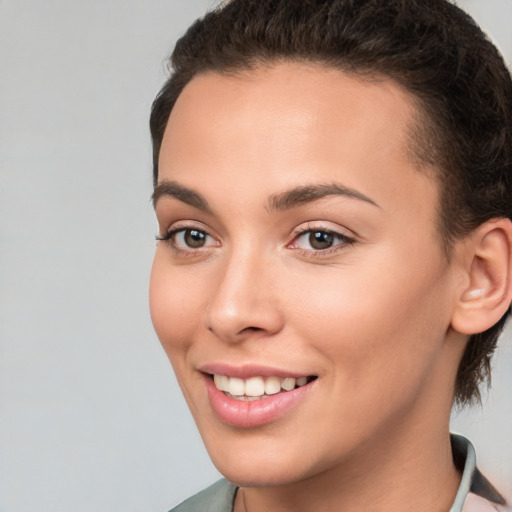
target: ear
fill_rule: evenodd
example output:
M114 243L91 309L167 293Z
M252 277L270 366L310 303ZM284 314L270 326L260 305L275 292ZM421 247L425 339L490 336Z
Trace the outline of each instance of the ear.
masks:
M464 284L458 293L457 302L452 318L452 327L460 333L470 335L485 331L497 323L506 312L512 301L512 222L508 219L501 218L490 220L481 225L462 241L462 250L464 254Z

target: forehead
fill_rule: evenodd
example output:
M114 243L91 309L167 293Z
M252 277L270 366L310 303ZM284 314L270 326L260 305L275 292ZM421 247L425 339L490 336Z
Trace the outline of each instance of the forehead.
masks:
M385 77L362 78L320 65L293 63L282 63L228 75L209 72L194 77L183 90L172 110L164 136L164 143L171 144L177 135L184 140L188 135L212 137L226 119L232 127L236 123L240 134L252 131L254 140L269 143L268 136L261 137L258 128L262 128L268 135L268 123L281 127L283 138L293 130L300 143L303 134L312 143L315 134L317 143L330 139L329 135L341 137L359 136L357 129L366 124L372 125L372 131L365 130L369 142L382 131L386 132L389 143L400 143L405 157L413 145L415 120L418 116L413 97L397 83Z
M395 82L385 78L362 79L333 69L306 64L281 63L273 66L256 69L233 75L225 75L211 72L197 76L184 88L171 113L164 136L159 161L160 179L178 179L191 186L223 181L240 195L254 175L268 183L268 195L280 188L318 182L342 181L344 185L357 189L376 200L391 201L397 189L411 191L425 186L425 173L418 172L418 163L412 152L414 127L417 114L412 96Z

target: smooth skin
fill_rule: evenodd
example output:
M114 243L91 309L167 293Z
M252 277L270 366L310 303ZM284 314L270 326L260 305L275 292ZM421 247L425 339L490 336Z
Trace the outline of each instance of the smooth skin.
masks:
M150 303L153 322L212 460L223 475L241 487L234 510L251 512L274 511L448 511L461 479L452 462L448 431L456 371L467 340L467 304L479 304L487 295L471 292L472 288L496 287L486 265L473 264L481 240L489 236L496 255L503 248L510 264L510 226L501 221L475 235L471 243L457 242L448 260L435 225L439 192L431 169L421 168L411 152L414 108L410 97L400 86L386 79L364 82L337 71L311 65L283 63L231 76L209 73L195 77L182 92L170 116L159 158L159 186L155 204L160 236L151 276ZM254 364L317 377L302 400L283 415L263 426L244 428L226 424L215 415L208 399L202 367L211 363L237 367ZM471 274L476 265L481 271L477 284ZM306 185L316 192L306 197L301 191ZM455 317L460 333L451 326ZM490 313L481 322L491 322Z

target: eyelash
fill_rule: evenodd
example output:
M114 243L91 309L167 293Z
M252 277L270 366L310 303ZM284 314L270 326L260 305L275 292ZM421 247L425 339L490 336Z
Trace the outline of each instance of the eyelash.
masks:
M355 243L355 239L328 228L319 226L308 225L306 229L299 230L293 234L293 238L291 243L287 244L287 248L295 249L301 255L309 257L323 257L343 250ZM165 242L172 248L174 252L180 255L196 255L200 252L210 248L210 246L191 247L185 248L179 246L176 242L176 236L181 233L194 232L201 233L203 237L214 239L207 231L194 226L180 226L170 230L164 234L155 236L157 241ZM329 236L338 242L331 246L324 249L317 249L313 248L307 249L301 248L296 245L300 239L309 234L310 238L312 234L320 234Z
M194 226L180 226L166 232L166 233L162 235L158 235L155 237L157 241L161 241L166 243L172 248L174 252L180 255L191 255L189 256L197 255L201 249L207 249L210 247L199 247L195 248L191 247L187 248L180 247L176 242L176 236L181 233L185 234L188 232L194 232L201 233L205 237L213 238L208 232L204 230Z
M339 252L356 243L355 239L331 229L321 226L308 225L306 229L301 229L293 235L293 240L288 246L298 251L302 255L309 257L324 257ZM336 243L330 247L323 249L304 249L294 246L297 242L301 238L309 234L310 235L320 233L324 235L332 236L339 243Z

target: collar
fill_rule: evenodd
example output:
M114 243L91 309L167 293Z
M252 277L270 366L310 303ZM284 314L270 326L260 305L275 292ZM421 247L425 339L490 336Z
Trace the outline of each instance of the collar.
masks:
M480 504L479 509L483 512L487 510L492 511L499 511L505 509L499 508L507 503L501 495L479 470L476 468L476 456L474 447L469 440L462 436L451 434L451 443L454 463L456 467L462 474L461 482L450 512L471 512L473 505L478 502Z

